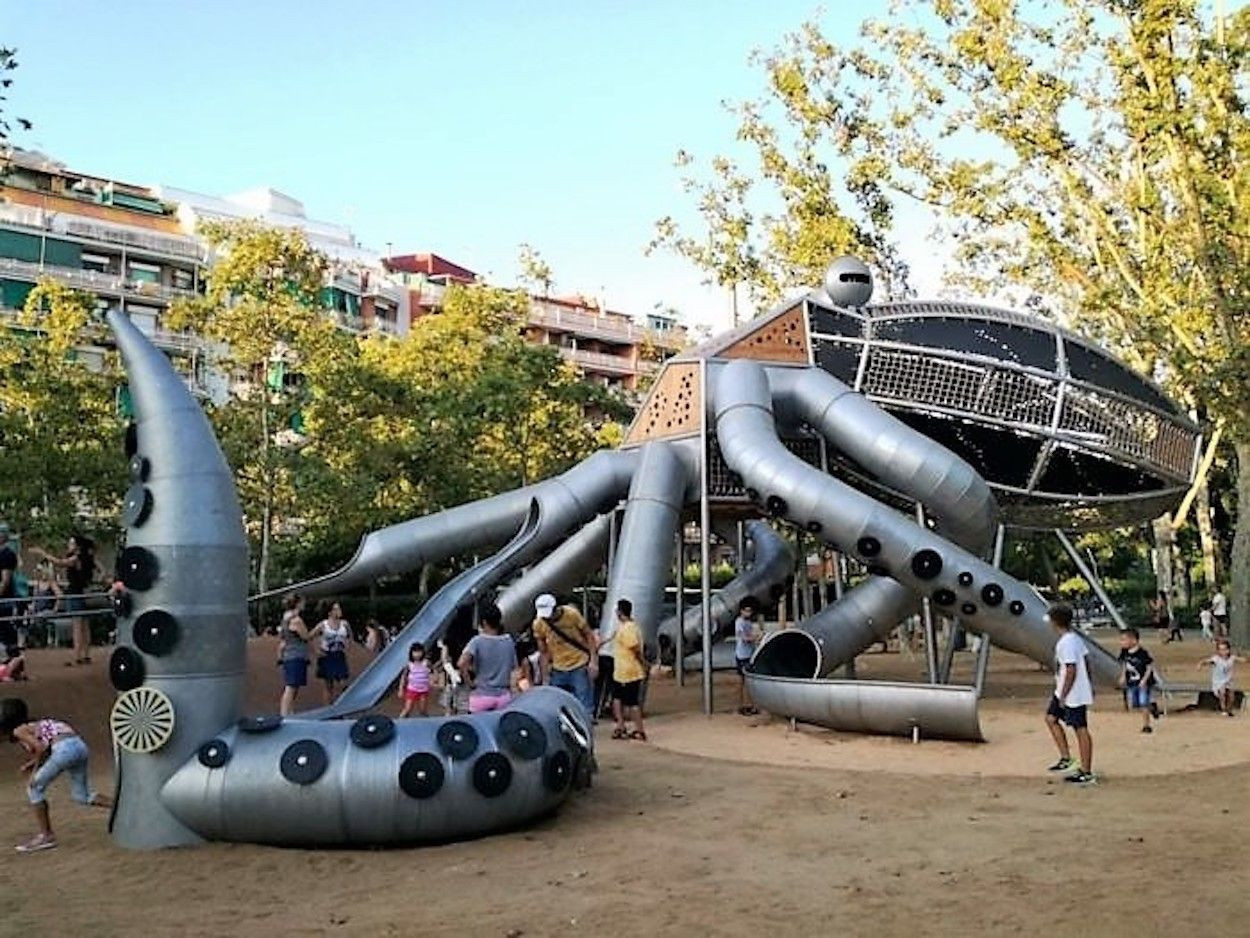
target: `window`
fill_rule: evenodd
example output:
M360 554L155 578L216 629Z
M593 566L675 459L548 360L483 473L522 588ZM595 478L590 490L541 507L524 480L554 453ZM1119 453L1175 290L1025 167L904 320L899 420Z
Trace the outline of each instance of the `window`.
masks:
M160 270L159 266L133 261L129 261L127 265L127 278L133 282L158 284L160 280Z
M190 290L194 289L194 274L190 271L178 268L172 268L171 273L171 284L174 288L182 290Z
M130 319L138 329L146 334L150 335L157 331L159 310L150 307L130 306L127 311Z
M81 256L81 261L82 269L98 273L108 273L111 259L108 256L83 252Z

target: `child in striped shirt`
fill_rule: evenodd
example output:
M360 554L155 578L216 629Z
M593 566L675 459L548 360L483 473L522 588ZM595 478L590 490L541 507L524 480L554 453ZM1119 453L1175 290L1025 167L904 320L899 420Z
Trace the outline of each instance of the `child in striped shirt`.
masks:
M431 670L425 656L425 649L422 643L416 642L410 646L408 663L401 677L400 696L404 703L399 718L407 718L415 707L420 716L428 716L428 703L431 685Z

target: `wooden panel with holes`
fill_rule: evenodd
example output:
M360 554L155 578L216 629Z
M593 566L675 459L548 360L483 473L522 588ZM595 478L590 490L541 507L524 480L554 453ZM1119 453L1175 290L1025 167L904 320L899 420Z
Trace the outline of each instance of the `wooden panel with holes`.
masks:
M624 442L624 446L638 445L649 440L680 437L699 433L701 428L702 395L700 385L700 362L674 362L668 364L657 378L645 403L635 419Z
M805 318L801 304L763 324L755 331L739 340L719 354L721 358L747 358L765 361L792 363L806 363L810 362Z

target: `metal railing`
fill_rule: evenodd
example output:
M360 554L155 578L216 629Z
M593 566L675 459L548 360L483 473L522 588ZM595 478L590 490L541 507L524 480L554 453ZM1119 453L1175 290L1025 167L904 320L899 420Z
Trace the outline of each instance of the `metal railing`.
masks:
M80 217L66 217L67 211L49 211L38 207L12 203L0 204L0 221L49 234L66 234L95 241L135 248L159 254L170 255L203 263L206 249L198 240L190 236L161 235L129 230L103 222L86 220Z
M182 297L192 297L197 295L194 290L185 289L144 281L132 281L120 275L67 267L46 263L42 264L9 258L0 258L0 273L8 273L20 279L36 281L45 277L52 278L72 286L98 293L109 293L141 299L155 299L167 302Z
M658 366L655 362L640 359L636 362L628 357L561 346L557 349L563 358L588 370L631 375L653 372Z
M553 328L624 344L637 345L647 343L665 348L682 348L686 343L686 334L684 329L660 331L646 329L619 315L597 315L571 310L540 299L532 299L530 305L529 324L549 328Z

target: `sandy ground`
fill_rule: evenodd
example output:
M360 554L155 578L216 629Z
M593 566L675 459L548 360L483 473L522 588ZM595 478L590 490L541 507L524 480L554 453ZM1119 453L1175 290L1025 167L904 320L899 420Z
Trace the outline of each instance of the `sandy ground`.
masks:
M743 934L942 934L1233 935L1246 933L1250 907L1240 870L1250 838L1247 766L1250 761L1250 714L1231 720L1203 712L1165 718L1153 736L1142 736L1111 694L1102 696L1092 718L1103 785L1074 791L1041 770L1054 756L1039 720L1049 678L1023 659L995 654L983 722L989 742L981 745L856 738L731 714L733 679L718 675L716 716L698 715L698 680L679 690L669 678L653 683L651 744L612 742L600 729L600 772L593 790L574 797L559 814L525 830L446 846L384 851L298 851L228 844L154 854L118 851L106 837L104 812L76 807L58 780L50 800L62 846L40 855L6 857L7 901L0 934L113 935L352 935ZM91 668L64 668L65 651L32 653L33 681L17 686L35 711L67 718L85 732L93 750L93 775L102 789L111 785L106 722L112 695L105 672L106 649L98 649ZM14 844L32 830L14 746L0 758L0 845ZM270 710L278 689L271 649L261 640L251 647L252 706ZM861 676L916 678L920 659L894 654L861 658ZM1175 679L1189 679L1202 646L1192 641L1160 653Z

